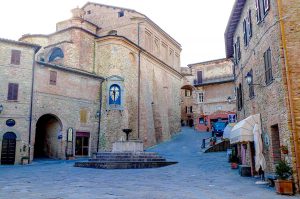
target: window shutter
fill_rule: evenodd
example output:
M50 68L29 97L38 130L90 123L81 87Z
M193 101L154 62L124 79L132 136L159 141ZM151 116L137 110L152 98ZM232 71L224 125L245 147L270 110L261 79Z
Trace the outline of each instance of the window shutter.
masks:
M252 36L252 27L251 14L251 10L249 10L248 17L248 37L251 38Z
M188 107L186 105L186 114L188 111Z
M18 98L18 84L14 83L9 83L8 87L8 91L7 100L17 100Z
M247 23L245 19L244 18L243 25L243 33L244 45L247 46Z
M52 85L56 85L57 76L57 72L55 71L50 71L50 84Z
M240 37L237 37L237 60L238 62L241 58L240 44Z
M18 65L20 65L20 61L21 51L17 50L12 50L11 53L11 64Z
M192 108L194 107L190 106L190 113L194 112L193 111Z
M261 17L260 8L259 0L255 0L256 5L255 3L256 11L256 16L257 22L260 22L261 21Z
M198 83L202 83L202 71L197 71L197 77Z
M234 57L233 61L234 59L234 64L237 64L237 58L236 47L236 43L234 43L233 46L233 59Z
M270 7L269 4L270 3L269 0L264 0L263 4L264 2L264 13L266 14Z
M80 122L83 123L87 123L87 110L83 109L81 109L80 112Z

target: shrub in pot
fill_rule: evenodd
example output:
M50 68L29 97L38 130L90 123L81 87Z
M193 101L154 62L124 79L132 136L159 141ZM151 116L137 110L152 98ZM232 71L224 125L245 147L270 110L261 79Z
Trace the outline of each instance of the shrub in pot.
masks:
M275 172L277 176L277 180L275 180L275 184L276 190L277 193L282 194L293 195L293 183L291 179L292 174L292 170L291 168L285 160L280 160L278 164L276 167Z
M238 167L238 160L237 156L233 155L230 155L230 159L229 159L231 164L231 168L233 169L237 169Z

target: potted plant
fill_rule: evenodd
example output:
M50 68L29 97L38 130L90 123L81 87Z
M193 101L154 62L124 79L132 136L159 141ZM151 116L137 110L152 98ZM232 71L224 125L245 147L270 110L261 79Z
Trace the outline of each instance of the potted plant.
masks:
M288 154L288 147L284 145L280 145L282 146L280 148L282 153L284 154Z
M237 156L233 155L230 155L230 161L232 170L233 169L237 169L238 167L238 160Z
M291 179L292 174L292 170L291 168L285 160L280 160L278 164L275 169L275 172L277 176L277 180L275 180L275 184L276 190L277 193L282 194L293 195L293 183Z

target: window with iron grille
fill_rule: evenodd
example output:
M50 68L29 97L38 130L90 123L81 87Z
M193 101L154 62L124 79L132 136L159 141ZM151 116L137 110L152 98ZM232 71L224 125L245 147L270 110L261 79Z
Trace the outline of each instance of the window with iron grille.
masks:
M19 50L12 50L11 53L11 64L17 65L21 65L20 64L21 51Z
M55 71L50 71L50 83L49 81L50 85L56 85L57 79L57 72Z
M265 74L265 80L267 86L269 84L272 83L273 79L272 71L271 56L271 52L270 47L264 54L264 58Z
M19 87L17 83L9 83L8 86L8 91L7 100L18 100L18 87Z
M200 103L204 102L204 94L203 93L199 93L199 98L198 98Z
M249 72L249 73L252 77L251 82L249 85L249 97L250 99L254 98L255 94L254 91L253 78L254 78L253 75L253 71L252 68Z

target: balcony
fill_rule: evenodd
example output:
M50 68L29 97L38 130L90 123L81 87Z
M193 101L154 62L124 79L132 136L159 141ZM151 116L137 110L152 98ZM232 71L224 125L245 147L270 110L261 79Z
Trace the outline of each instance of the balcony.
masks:
M194 79L193 85L196 86L201 86L213 84L217 84L221 83L232 82L234 81L234 76L232 75L225 75L227 76L223 76L211 78L204 78L203 77L202 82L198 82L198 79Z

